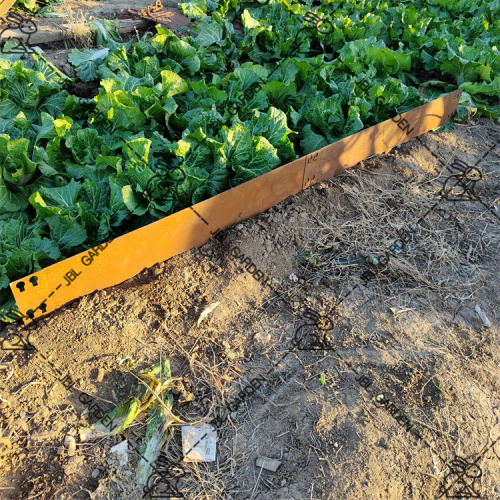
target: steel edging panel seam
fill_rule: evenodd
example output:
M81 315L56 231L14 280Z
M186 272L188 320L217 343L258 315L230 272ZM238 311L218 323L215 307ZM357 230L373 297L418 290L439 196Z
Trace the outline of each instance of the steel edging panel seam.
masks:
M448 121L457 107L460 90L398 116L398 120L407 119L413 128L405 137L401 137L401 127L392 119L364 130L326 147L310 155L305 156L193 206L101 245L64 260L14 282L10 286L20 310L23 314L45 304L33 313L35 318L55 310L70 301L94 291L116 285L134 276L144 269L205 243L212 235L211 231L222 230L238 220L242 221L262 212L311 185L339 173L371 155L390 150L395 146ZM34 287L34 276L38 281Z
M458 90L398 116L396 121L392 118L367 129L361 131L323 148L311 154L306 156L306 169L304 177L304 188L326 179L343 171L372 155L387 152L396 146L412 139L419 135L446 123L454 114L462 91ZM409 123L410 133L404 131L400 125L405 122Z

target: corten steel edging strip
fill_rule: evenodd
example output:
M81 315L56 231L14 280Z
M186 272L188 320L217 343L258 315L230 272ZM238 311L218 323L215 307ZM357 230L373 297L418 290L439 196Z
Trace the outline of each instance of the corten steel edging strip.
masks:
M0 0L0 17L4 16L8 11L14 4L16 0Z
M388 120L276 169L270 172L184 210L113 240L102 251L96 247L95 255L89 257L89 251L83 252L10 284L19 309L24 315L29 310L35 310L34 318L55 310L70 301L99 289L116 285L134 276L144 269L205 243L218 229L222 230L238 220L242 221L262 212L311 185L339 173L371 155L390 150L397 145L447 122L453 114L458 103L459 91L398 116L397 120L406 119L413 131L409 135L400 129L394 119Z
M134 276L144 269L205 243L217 229L223 229L238 220L243 220L264 211L290 196L302 190L304 166L305 159L301 158L259 177L202 202L192 207L196 212L188 208L113 240L102 250L95 247L97 254L89 265L88 251L83 252L10 284L20 311L25 315L29 309L35 310L34 318L57 309L67 302L97 290L118 284ZM63 276L74 271L76 278L71 282ZM37 309L44 302L45 308ZM33 282L35 275L37 279L35 287ZM197 214L201 216L208 224L203 221Z
M306 169L304 177L304 188L340 173L372 155L387 152L399 144L406 142L447 122L454 116L462 90L459 90L410 111L352 135L306 156Z

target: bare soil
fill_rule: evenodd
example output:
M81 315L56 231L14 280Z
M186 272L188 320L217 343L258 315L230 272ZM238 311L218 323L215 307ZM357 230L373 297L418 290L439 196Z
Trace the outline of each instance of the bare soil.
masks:
M169 358L174 376L183 378L184 389L177 392L173 412L188 423L221 415L215 463L186 463L186 475L176 483L186 499L274 500L278 499L397 500L449 498L466 488L485 500L500 499L500 438L499 275L500 126L486 119L474 125L457 127L452 133L427 133L385 155L374 156L341 175L299 193L266 212L233 227L198 251L192 250L149 269L120 285L88 295L50 315L33 327L30 340L39 351L0 350L2 384L0 392L0 497L7 499L140 499L133 481L140 443L145 431L144 418L119 436L89 443L78 442L77 427L89 424L87 407L78 399L82 391L93 396L105 411L128 397L137 373L161 359ZM439 192L457 159L481 169L483 177L474 187L487 208L477 201L442 201L417 225L417 221L439 200ZM294 337L321 335L303 319L307 307L332 324L319 351L294 348ZM384 266L359 262L359 252L379 257L398 238L397 229L410 233L409 243ZM260 388L228 414L223 408L256 376L266 379ZM262 286L234 256L243 253L271 280ZM381 394L404 414L413 427L409 430L375 399ZM126 439L130 456L126 466L119 466L109 448ZM179 426L174 426L164 452L181 457ZM72 390L65 389L42 354L76 383ZM275 473L255 465L260 455L282 461ZM67 435L76 436L76 453L72 456L64 442ZM467 462L462 476L451 461L459 457ZM218 306L197 326L201 313L218 301ZM2 334L10 339L18 327L10 326ZM487 316L491 326L485 326L475 306Z

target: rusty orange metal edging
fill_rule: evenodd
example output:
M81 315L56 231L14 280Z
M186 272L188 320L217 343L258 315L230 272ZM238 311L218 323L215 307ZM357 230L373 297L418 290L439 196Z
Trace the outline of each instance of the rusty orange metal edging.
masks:
M461 91L457 91L401 115L359 132L307 156L303 157L202 202L116 239L57 263L10 284L19 309L24 314L33 309L35 318L55 310L68 302L97 290L116 285L134 276L144 269L205 243L218 229L222 230L238 220L242 221L266 210L287 198L316 183L339 173L372 155L390 151L395 146L446 123L455 113Z
M0 17L3 17L14 4L16 0L0 0Z

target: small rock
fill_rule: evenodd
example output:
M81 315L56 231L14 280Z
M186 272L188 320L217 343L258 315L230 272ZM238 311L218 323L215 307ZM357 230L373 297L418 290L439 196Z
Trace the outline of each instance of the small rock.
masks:
M235 229L240 230L242 230L244 226L241 224L237 224L235 227Z
M68 456L71 457L75 455L76 449L76 442L74 437L69 435L65 435L64 445L68 448Z
M294 282L298 282L298 277L294 274L296 273L292 273L291 275L290 273L289 279Z
M286 479L283 479L280 484L282 488L284 485L285 487L286 482Z
M100 472L98 469L94 469L91 475L92 477L92 478L96 479L99 476Z
M475 309L477 313L481 319L483 323L483 326L487 328L491 327L491 324L490 320L489 320L481 309L479 305L477 305L476 304Z
M269 471L276 472L276 471L282 463L281 461L262 456L257 458L256 463L256 467L261 467Z
M97 383L102 381L105 374L105 372L103 368L99 368L98 371L96 378Z

